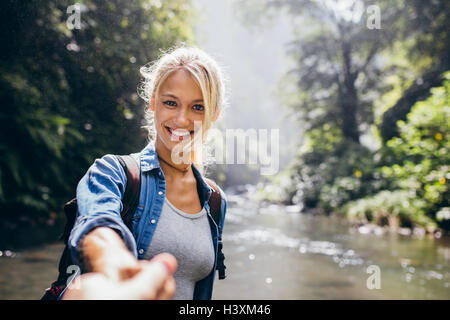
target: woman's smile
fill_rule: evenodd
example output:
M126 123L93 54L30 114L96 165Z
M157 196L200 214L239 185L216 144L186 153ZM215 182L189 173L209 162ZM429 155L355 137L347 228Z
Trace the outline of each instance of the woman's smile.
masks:
M171 141L181 141L186 139L194 134L194 130L190 131L186 129L178 129L180 128L174 129L168 126L165 126L165 128L169 134L171 138Z
M197 134L196 123L203 123L205 115L203 95L199 85L191 74L183 68L172 73L162 82L156 95L155 121L157 146L157 151L160 151L163 146L166 151L173 151L175 146L181 142L189 143L194 140L194 136Z

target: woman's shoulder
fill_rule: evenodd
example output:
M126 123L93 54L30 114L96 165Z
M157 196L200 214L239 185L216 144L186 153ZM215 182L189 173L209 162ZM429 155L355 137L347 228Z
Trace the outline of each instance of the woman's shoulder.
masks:
M138 165L139 167L140 165L140 153L131 153L133 154L125 155L106 154L98 158L96 158L91 166L91 169L97 167L113 170L115 171L123 169L123 164L124 158L129 156L130 157L134 159Z
M94 170L98 169L102 170L112 170L116 171L116 170L120 169L121 166L119 160L117 156L112 154L107 154L95 159L89 170Z
M94 161L88 169L84 177L88 182L97 181L98 183L107 184L110 182L115 182L115 184L120 184L125 185L127 179L125 170L119 159L117 155L111 154L106 154L94 160Z

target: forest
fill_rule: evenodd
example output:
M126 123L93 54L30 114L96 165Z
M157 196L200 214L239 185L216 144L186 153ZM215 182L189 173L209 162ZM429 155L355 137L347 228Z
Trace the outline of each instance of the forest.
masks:
M144 111L144 102L138 97L137 89L140 80L139 67L158 57L163 49L169 48L182 41L192 41L194 13L189 3L181 0L155 1L82 1L74 9L72 1L50 1L38 0L17 2L8 0L2 2L0 11L2 47L0 69L0 98L2 106L0 113L0 213L2 221L0 225L0 247L11 245L30 245L44 240L57 239L65 220L62 208L64 203L74 197L77 183L94 160L105 154L125 154L138 151L145 145L147 137L146 131L141 129Z
M238 5L243 9L240 20L264 28L281 12L290 18L296 37L286 48L294 66L279 83L280 100L291 109L291 115L297 119L304 134L298 138L298 151L294 160L284 172L270 179L277 191L268 192L260 188L261 199L301 205L302 210L344 216L356 224L372 224L393 229L404 228L432 233L450 229L449 187L450 171L449 142L450 90L450 29L449 25L450 3L446 1L306 1L299 0L259 1L241 0Z
M279 81L277 90L280 103L286 107L301 129L294 159L284 170L267 181L277 188L258 190L262 200L301 205L302 210L343 216L356 223L369 223L392 228L420 228L430 233L450 229L449 187L450 183L449 129L450 101L450 2L445 0L428 1L416 0L386 1L235 0L233 4L240 21L250 28L263 29L269 27L273 17L283 13L290 21L295 39L282 48L294 66ZM0 219L0 247L30 245L56 238L64 222L62 205L74 196L77 183L94 159L104 154L124 154L140 150L148 139L143 124L144 103L136 92L140 79L139 68L160 55L162 51L180 43L196 44L194 29L199 15L191 1L173 0L100 1L82 0L73 11L73 1L20 1L6 0L1 3L0 17L2 46L0 68ZM79 12L79 21L72 16Z

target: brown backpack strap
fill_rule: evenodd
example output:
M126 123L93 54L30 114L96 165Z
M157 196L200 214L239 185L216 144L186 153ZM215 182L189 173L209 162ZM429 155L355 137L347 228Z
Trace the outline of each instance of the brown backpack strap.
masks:
M121 214L121 216L126 226L131 230L132 226L132 219L135 212L139 203L140 191L141 186L140 175L140 168L135 158L129 155L124 155L122 156L117 156L118 159L122 166L123 166L127 176L127 182L125 190L123 200L122 198L123 208Z
M220 228L221 208L221 195L218 187L215 183L215 182L207 178L205 179L209 186L213 189L209 200L210 210L211 208L211 214L218 227ZM219 230L221 234L221 230L219 229Z
M218 235L218 250L217 269L219 273L219 280L226 279L225 271L226 267L224 264L225 257L222 251L223 244L222 241L222 231L220 227L221 211L221 196L220 191L218 187L215 182L207 178L205 179L208 184L213 190L210 197L209 202L210 207L212 216L218 227L219 234Z

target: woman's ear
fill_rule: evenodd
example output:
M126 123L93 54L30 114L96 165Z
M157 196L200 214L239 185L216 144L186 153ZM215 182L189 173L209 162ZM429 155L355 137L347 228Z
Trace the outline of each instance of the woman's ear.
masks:
M216 121L218 118L221 112L221 109L219 108L218 107L215 113L214 120L212 121Z
M154 99L155 101L154 96L152 96L149 106L150 110L154 111L155 110L154 101Z

